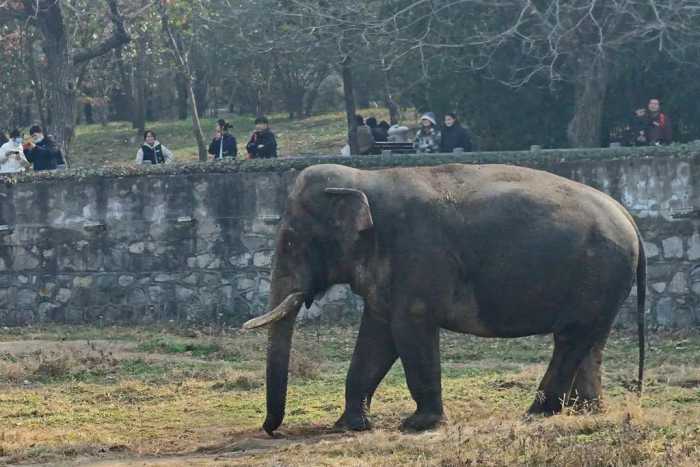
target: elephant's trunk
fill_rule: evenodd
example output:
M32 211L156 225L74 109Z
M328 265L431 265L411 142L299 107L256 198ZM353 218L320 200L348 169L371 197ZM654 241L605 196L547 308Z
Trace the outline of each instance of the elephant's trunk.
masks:
M267 357L266 385L267 393L267 416L263 426L264 430L270 435L280 426L284 419L291 345L295 321L304 299L304 292L295 292L296 288L291 285L288 277L283 278L273 272L273 283L270 298L271 311L260 317L251 320L244 324L245 330L269 325Z
M267 404L267 414L263 427L270 437L276 429L280 426L284 418L285 411L290 353L294 324L297 313L295 312L272 324L269 330L268 339L267 367L266 378Z

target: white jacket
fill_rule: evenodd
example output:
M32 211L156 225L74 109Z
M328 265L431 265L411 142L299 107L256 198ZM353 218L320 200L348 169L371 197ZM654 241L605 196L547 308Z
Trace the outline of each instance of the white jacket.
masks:
M0 147L0 173L14 173L23 172L31 165L25 157L22 146L17 144L13 141L8 141Z

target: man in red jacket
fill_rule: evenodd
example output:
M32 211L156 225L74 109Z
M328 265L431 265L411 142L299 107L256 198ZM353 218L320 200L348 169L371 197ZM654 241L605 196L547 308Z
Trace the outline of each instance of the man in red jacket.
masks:
M670 144L672 141L672 135L671 122L668 116L660 110L660 101L656 98L649 99L648 108L648 115L649 122L646 134L647 140L649 145L655 145Z

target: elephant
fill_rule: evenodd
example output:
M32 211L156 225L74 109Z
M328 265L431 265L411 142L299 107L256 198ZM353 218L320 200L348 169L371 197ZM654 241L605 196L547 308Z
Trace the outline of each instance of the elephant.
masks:
M640 391L644 365L644 307L646 288L646 259L641 235L631 215L615 200L594 188L544 171L499 164L450 164L426 167L361 170L331 163L307 167L297 176L277 231L268 312L243 324L244 330L269 326L266 377L267 414L262 428L272 436L282 423L285 410L290 352L295 320L303 303L308 307L334 284L346 284L365 301L360 326L346 381L344 412L335 425L341 429L370 430L369 409L374 392L398 357L401 361L410 393L416 404L416 411L402 422L401 429L418 431L433 428L444 421L439 337L441 329L485 337L516 337L553 334L555 350L528 413L555 414L573 400L598 404L602 398L601 377L602 350L621 306L636 280Z

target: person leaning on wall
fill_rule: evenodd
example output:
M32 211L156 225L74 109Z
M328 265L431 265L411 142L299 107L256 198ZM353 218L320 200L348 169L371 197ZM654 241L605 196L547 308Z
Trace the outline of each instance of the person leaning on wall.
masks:
M43 171L60 169L65 167L65 162L63 156L59 147L50 136L45 136L42 127L38 125L35 125L30 128L30 138L25 141L23 145L24 154L27 160L33 164L34 171Z
M153 130L146 130L144 133L144 142L138 151L135 159L136 164L160 164L171 163L174 159L172 152L158 141L156 134Z
M23 172L28 169L31 165L24 156L24 152L22 146L22 136L18 129L15 129L11 131L9 140L0 146L0 173L3 174L16 173Z
M221 160L227 158L235 159L237 156L237 140L229 131L232 127L232 125L223 119L218 120L214 135L207 152L214 157L214 160Z

